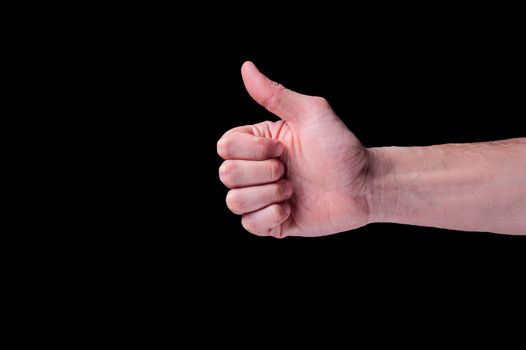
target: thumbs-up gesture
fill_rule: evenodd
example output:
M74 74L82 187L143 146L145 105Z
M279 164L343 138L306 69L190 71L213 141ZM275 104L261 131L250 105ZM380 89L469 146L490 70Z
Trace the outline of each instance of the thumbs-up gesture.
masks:
M242 76L246 89L255 101L280 118L276 123L268 121L254 125L237 127L225 133L217 144L218 153L225 160L219 170L220 179L230 189L226 198L227 207L236 214L242 215L242 225L253 234L281 238L287 236L320 236L357 228L368 223L368 201L370 187L368 183L369 153L338 117L325 99L301 94L290 90L268 79L249 61L242 66Z

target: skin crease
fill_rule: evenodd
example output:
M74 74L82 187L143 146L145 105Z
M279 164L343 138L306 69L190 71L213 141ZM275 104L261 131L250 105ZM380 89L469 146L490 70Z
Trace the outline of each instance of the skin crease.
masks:
M242 226L253 234L281 238L288 236L316 237L354 229L372 222L393 222L467 230L522 234L526 232L526 192L524 184L526 180L526 139L518 139L496 143L397 148L393 147L367 149L336 115L325 99L293 92L267 78L249 61L242 66L242 78L251 98L282 119L276 122L268 121L254 125L238 127L226 132L217 143L218 154L225 160L219 170L219 178L230 190L225 201L231 211L242 216Z

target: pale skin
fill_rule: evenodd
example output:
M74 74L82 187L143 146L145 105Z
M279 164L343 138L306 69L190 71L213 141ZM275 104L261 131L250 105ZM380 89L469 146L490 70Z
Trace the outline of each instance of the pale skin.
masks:
M374 222L389 222L470 231L479 231L510 234L526 234L526 138L474 144L451 144L423 147L391 147L365 148L334 112L325 99L296 93L268 79L249 61L242 66L242 76L247 91L255 101L280 118L277 122L267 122L231 129L222 136L217 145L218 154L225 160L219 170L220 179L230 189L226 198L227 207L236 214L242 215L242 226L255 235L276 237L297 236L315 237L351 230Z

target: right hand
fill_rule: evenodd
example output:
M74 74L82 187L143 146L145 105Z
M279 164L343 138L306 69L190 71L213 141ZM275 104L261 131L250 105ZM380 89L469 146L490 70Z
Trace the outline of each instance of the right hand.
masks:
M357 228L369 223L368 198L369 189L368 174L370 158L367 150L337 116L325 99L296 93L268 79L250 62L246 62L241 69L245 86L252 98L280 118L277 122L267 121L259 124L234 128L222 135L217 147L219 155L225 160L219 171L221 181L230 189L226 199L227 205L231 211L242 216L242 225L253 234L281 238L287 236L320 236Z

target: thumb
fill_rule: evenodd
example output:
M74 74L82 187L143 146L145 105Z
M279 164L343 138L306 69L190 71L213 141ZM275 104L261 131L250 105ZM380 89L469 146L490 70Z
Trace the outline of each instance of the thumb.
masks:
M248 92L253 99L272 113L287 121L293 121L297 119L304 113L306 103L310 96L303 95L287 89L282 85L272 81L260 72L252 62L248 61L243 64L241 71L244 84Z

